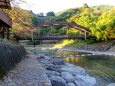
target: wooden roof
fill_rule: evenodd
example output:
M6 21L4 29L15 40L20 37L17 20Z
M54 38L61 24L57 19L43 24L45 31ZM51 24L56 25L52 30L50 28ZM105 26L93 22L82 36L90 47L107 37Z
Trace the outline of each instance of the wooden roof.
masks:
M7 14L6 14L2 11L0 11L0 20L6 25L10 27L12 27L12 21Z
M0 0L0 8L9 9L11 9L11 5L9 0Z

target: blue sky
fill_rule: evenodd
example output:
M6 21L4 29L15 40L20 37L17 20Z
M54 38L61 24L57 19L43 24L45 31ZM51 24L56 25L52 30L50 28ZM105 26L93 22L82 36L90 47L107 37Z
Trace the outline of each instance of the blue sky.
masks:
M115 6L115 0L24 0L27 2L25 3L20 4L21 8L22 8L26 9L31 10L35 13L39 13L42 12L46 13L50 11L52 11L57 12L62 11L68 8L71 8L80 7L85 3L86 3L90 6L101 5L111 5Z

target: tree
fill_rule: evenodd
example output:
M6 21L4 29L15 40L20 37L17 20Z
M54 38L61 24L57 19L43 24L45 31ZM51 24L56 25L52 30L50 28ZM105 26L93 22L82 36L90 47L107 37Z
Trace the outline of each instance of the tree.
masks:
M35 26L39 24L40 23L39 19L37 15L33 15L32 22L33 26Z
M44 13L42 12L37 15L40 17L44 17Z
M85 2L83 5L83 8L89 8L89 7Z
M13 7L15 8L12 8L12 10L9 10L5 9L5 11L9 16L12 20L12 28L10 29L13 34L14 32L17 36L21 37L28 36L30 35L27 31L33 26L32 21L33 17L35 16L32 12L32 11L25 10L17 7Z
M78 24L87 28L91 31L90 35L94 36L98 39L97 40L101 41L99 40L103 41L101 40L107 40L112 38L115 32L115 22L114 24L115 20L115 16L114 15L115 13L113 8L105 12L106 11L102 12L103 11L90 10L90 8L85 8L78 14L77 14L69 19L67 20L70 22ZM71 31L69 31L72 33L75 33Z
M45 15L50 16L55 16L55 14L52 10L51 12L49 12Z

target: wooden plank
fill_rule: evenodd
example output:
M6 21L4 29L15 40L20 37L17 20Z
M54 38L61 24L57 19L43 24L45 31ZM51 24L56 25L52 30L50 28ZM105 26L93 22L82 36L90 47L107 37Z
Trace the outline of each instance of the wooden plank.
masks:
M8 15L1 11L0 12L0 20L5 23L8 27L12 27L12 21L9 17Z

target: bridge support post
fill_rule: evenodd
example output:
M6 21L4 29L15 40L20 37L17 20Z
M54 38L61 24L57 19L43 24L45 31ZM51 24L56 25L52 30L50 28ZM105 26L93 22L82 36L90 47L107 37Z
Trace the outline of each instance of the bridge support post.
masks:
M82 29L82 32L83 30L85 35L84 36L85 41L87 39L87 35L86 30Z
M86 29L85 31L84 29L85 35L85 41L87 38Z
M33 40L33 31L31 31L31 32L32 42Z

